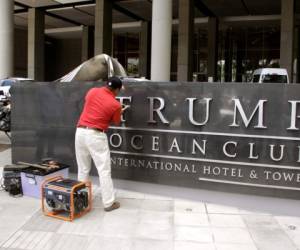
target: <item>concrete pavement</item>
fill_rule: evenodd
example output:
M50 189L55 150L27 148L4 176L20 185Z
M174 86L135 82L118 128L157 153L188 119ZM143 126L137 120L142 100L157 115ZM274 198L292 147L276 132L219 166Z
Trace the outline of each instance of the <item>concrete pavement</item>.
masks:
M121 204L121 208L112 212L104 212L100 199L101 191L98 185L98 178L92 178L94 184L94 202L92 211L86 215L72 222L67 222L45 216L40 212L40 200L28 197L15 198L11 197L4 191L0 191L0 250L17 249L81 250L85 249L118 250L203 250L293 250L300 249L300 201L294 200L224 193L220 192L174 187L121 180L114 180L117 191L117 197ZM0 170L3 165L10 163L10 149L0 152ZM1 137L0 144L10 143L6 139Z

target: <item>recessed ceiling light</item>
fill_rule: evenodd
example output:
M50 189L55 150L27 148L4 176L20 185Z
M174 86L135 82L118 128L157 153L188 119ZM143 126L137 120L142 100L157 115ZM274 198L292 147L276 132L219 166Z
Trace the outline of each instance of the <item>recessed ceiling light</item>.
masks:
M55 0L55 1L63 4L72 3L80 2L89 1L87 0Z

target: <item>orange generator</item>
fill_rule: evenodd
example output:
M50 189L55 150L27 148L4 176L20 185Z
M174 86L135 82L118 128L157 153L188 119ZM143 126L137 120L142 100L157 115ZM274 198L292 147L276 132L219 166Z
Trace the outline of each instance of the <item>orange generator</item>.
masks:
M69 221L82 216L92 209L92 192L91 181L83 182L75 180L69 179L65 179L61 176L57 176L52 178L45 180L41 186L42 202L42 210L45 215Z

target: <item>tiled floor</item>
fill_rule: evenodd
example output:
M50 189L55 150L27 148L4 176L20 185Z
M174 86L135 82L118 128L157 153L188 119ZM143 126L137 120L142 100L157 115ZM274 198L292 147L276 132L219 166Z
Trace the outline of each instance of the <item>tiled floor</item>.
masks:
M5 192L0 192L1 201L0 206L1 213L0 218L1 223L0 230L0 249L47 249L55 250L62 249L67 250L86 249L90 250L97 249L126 249L151 250L156 249L163 250L167 249L182 250L204 249L225 250L285 250L300 249L300 218L292 216L275 216L271 214L257 213L245 214L238 208L209 203L192 201L168 197L164 200L162 196L151 195L151 199L147 199L145 194L122 189L118 189L117 196L121 204L121 208L110 213L104 212L100 200L99 191L96 192L94 207L90 213L72 222L68 222L44 216L41 212L39 201L28 197L16 198L10 198ZM222 214L221 207L225 208Z
M263 197L229 194L217 192L170 187L159 185L118 180L114 180L117 191L117 197L121 204L121 208L112 212L104 212L100 197L101 193L99 188L94 185L94 201L92 211L81 218L68 222L45 216L41 212L39 200L28 197L15 198L11 197L4 191L0 191L0 250L7 250L33 249L40 250L78 250L192 250L300 250L300 201ZM10 162L10 149L0 152L0 167ZM93 178L95 184L98 178Z

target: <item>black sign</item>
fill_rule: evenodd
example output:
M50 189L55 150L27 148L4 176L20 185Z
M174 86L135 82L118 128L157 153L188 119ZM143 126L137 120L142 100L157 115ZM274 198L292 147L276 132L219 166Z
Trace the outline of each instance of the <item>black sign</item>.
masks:
M121 126L112 126L108 133L111 150L111 159L114 177L197 188L203 188L291 197L299 197L300 185L300 140L299 135L300 121L300 86L279 84L253 84L183 83L146 83L125 83L125 89L119 99L121 103L131 106L124 113ZM62 159L76 170L76 163L74 151L74 139L75 127L82 108L85 93L91 87L97 85L90 83L32 83L24 85L16 85L13 90L13 161L35 161L43 157L53 157Z

